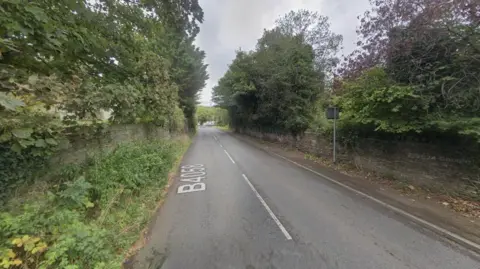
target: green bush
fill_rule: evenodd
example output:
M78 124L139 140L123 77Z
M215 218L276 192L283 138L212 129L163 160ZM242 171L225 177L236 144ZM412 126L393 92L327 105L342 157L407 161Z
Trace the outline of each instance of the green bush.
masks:
M173 119L171 120L170 121L170 132L182 133L185 129L185 118L182 110L178 107L176 107L173 115Z
M186 141L169 141L162 140L157 141L123 144L111 153L103 156L94 156L83 166L67 166L61 170L60 174L52 177L52 181L40 191L32 189L26 195L11 199L0 215L0 268L13 268L21 264L29 268L119 268L126 252L135 241L154 210L167 181L169 172L186 148Z
M3 189L0 193L0 201L4 200L10 193L6 190L14 189L21 185L27 183L31 179L33 175L39 172L45 164L47 156L34 156L25 152L25 154L19 154L10 150L10 144L4 143L0 143L0 189Z
M342 112L342 120L347 120L355 123L374 126L375 130L396 133L403 133L413 131L421 132L423 130L430 127L428 117L428 102L419 94L415 92L415 87L409 86L399 85L389 78L386 72L381 68L372 68L355 80L344 83L345 93L337 99Z

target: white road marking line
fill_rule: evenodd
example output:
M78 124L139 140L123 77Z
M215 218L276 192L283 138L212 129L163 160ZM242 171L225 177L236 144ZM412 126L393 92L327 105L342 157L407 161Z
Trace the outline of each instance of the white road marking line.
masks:
M222 147L222 148L224 147L220 144L219 143L220 147Z
M218 141L218 139L214 134L213 138L217 141Z
M282 224L279 219L278 219L270 208L264 200L260 195L253 185L249 180L245 174L242 174L243 177L252 190L265 208L271 217L280 229L288 241L293 239L286 229Z
M298 163L280 155L272 152L269 152L279 157L300 167L305 169L326 179L333 183L345 188L355 193L371 200L393 211L410 218L434 230L457 240L475 249L480 250L480 245L465 238L429 222L409 213L399 208L393 206L369 195L340 182Z
M225 149L224 151L229 158L232 162L234 165L235 163L235 161L233 159Z

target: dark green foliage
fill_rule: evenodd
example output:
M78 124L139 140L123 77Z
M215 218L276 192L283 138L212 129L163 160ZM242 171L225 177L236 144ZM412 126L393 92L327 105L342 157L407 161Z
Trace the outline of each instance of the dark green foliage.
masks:
M34 156L30 154L19 155L11 150L9 145L0 145L0 155L2 158L0 161L0 186L2 186L2 190L0 193L0 201L10 194L5 190L16 188L26 183L31 178L39 173L47 162L47 157L43 156Z
M345 93L339 99L338 105L342 108L342 121L353 121L362 124L375 126L375 130L399 133L421 130L429 126L424 126L428 117L428 101L416 93L415 88L411 86L400 86L390 79L384 70L379 67L369 70L353 81L344 84Z
M5 0L0 3L0 155L1 171L0 188L20 185L32 174L38 173L37 168L53 153L68 144L65 137L76 133L70 127L78 125L94 125L107 120L103 114L109 115L108 121L118 123L151 123L174 132L195 130L195 109L198 92L204 85L207 78L204 52L194 45L194 39L203 20L203 13L196 0L175 1L169 0L139 1L120 1L102 0L98 1L52 0L31 1L21 0ZM183 112L183 117L179 113L180 108Z
M54 114L52 108L67 114L65 120L96 120L100 110L111 111L113 115L112 120L119 122L149 121L166 126L172 119L176 106L182 107L187 118L192 118L197 94L207 78L203 52L193 45L194 38L198 31L198 23L203 20L203 12L196 1L175 1L163 0L127 3L109 0L90 2L65 0L59 1L3 1L0 10L0 93L0 112L7 121L1 123L2 132L11 130L8 119L14 120L22 116L31 118ZM30 111L20 110L15 107L36 106L36 115ZM53 121L43 120L44 125ZM31 129L31 123L24 124Z
M90 193L93 187L91 183L85 180L84 176L80 176L72 181L67 181L64 185L62 189L57 194L58 203L67 207L68 208L87 208L95 206L89 199Z
M395 29L390 36L390 49L387 59L386 69L390 76L398 83L415 85L419 88L417 92L421 93L424 97L431 100L430 110L435 113L446 114L455 114L461 116L474 116L480 109L480 96L477 91L479 83L477 78L480 73L478 62L480 58L480 51L475 52L473 48L459 36L450 32L446 28L440 28L424 30L422 36L418 36L418 33L411 33L416 29ZM463 25L454 25L454 30L460 32L467 31ZM471 33L480 37L480 28Z
M214 89L214 101L219 105L228 109L232 127L239 129L244 128L253 128L274 129L280 132L287 132L295 135L302 134L309 126L312 119L313 106L325 87L325 79L329 70L333 67L335 61L333 56L342 38L329 32L327 19L316 14L304 10L297 13L293 12L276 22L278 27L271 30L266 30L263 35L258 41L256 50L251 52L239 51L226 74L220 79L218 85ZM325 37L321 40L317 35Z
M102 135L101 126L108 123L148 123L168 129L171 133L184 132L186 121L191 131L195 128L195 109L198 91L203 87L207 78L204 52L193 44L199 29L198 24L203 21L203 13L197 0L116 1L112 0L87 1L65 0L2 0L0 6L0 197L4 206L0 217L0 267L10 268L23 261L24 268L119 268L121 256L137 237L155 204L166 181L167 173L182 146L164 141L134 145L124 145L111 155L96 158L84 167L67 169L61 177L46 173L50 156L60 149L69 147L69 138L82 139L84 135L96 137ZM82 127L99 131L85 134Z
M179 87L180 106L182 109L187 120L187 127L191 132L196 130L195 116L197 103L197 96L199 92L205 85L206 80L208 79L208 75L206 71L207 65L203 63L205 57L205 53L197 48L192 43L182 43L181 46L180 54L175 62L175 66L180 70L174 74L174 78Z
M372 1L372 11L367 11L361 20L359 49L346 59L342 72L344 85L337 87L338 103L342 109L343 115L354 125L367 125L375 130L397 134L415 132L420 134L433 131L465 135L480 141L480 64L480 23L478 15L478 4L473 1L397 1Z
M93 185L93 187L97 192L101 192L106 189L115 190L121 186L126 189L134 191L139 191L144 184L153 181L159 175L164 175L172 166L176 156L173 153L178 145L170 143L158 143L153 146L147 143L142 144L121 146L115 152L104 157L99 157L94 159L91 164L91 168L87 172L86 176ZM104 180L107 178L115 179L113 180Z

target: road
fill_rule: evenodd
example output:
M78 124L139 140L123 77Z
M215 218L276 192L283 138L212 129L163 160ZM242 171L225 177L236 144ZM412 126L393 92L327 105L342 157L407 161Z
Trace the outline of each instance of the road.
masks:
M221 269L299 268L352 269L384 269L388 268L403 269L411 268L420 269L473 269L480 268L480 262L466 251L423 229L382 206L329 182L310 172L253 147L229 134L210 127L201 127L182 163L183 169L152 226L150 241L137 256L135 268L176 269L190 268ZM198 184L189 189L188 184Z

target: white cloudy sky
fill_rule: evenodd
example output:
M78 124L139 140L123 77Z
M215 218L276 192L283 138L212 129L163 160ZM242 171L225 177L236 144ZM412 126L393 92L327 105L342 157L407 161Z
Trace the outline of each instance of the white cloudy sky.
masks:
M206 53L206 62L209 66L208 70L210 77L200 96L200 102L204 105L211 105L211 89L224 74L235 55L235 50L239 48L246 50L253 49L258 38L262 35L263 29L272 27L276 19L291 10L306 9L318 12L329 17L332 31L344 35L343 53L347 54L355 48L356 36L355 30L358 25L357 16L363 14L369 7L368 0L199 0L204 12L204 22L201 26L201 30L196 42Z

